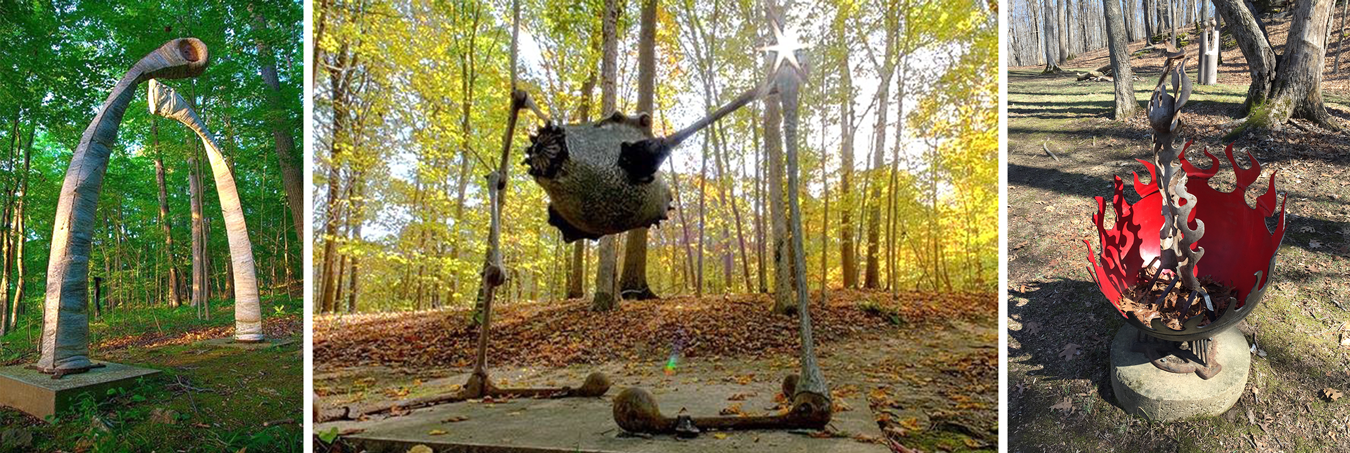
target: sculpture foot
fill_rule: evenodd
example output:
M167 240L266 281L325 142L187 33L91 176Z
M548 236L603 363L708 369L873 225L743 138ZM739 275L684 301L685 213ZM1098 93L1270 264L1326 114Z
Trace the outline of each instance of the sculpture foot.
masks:
M611 386L611 381L605 374L598 372L591 373L579 388L567 386L555 388L500 388L492 385L485 372L472 374L459 395L460 399L473 399L491 397L544 398L587 397L598 397L604 395Z
M620 393L614 400L613 413L616 424L628 432L651 434L672 434L682 437L695 437L702 431L713 430L803 429L823 429L832 418L832 405L827 397L809 392L799 392L792 399L793 405L787 414L772 416L747 416L691 417L682 415L673 419L662 415L655 399L650 393L640 388L629 388ZM790 385L795 388L797 381L790 376L784 383L785 388Z

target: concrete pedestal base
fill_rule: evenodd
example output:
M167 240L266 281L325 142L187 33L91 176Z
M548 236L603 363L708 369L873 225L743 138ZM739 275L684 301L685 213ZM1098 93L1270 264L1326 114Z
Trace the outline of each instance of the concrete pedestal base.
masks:
M406 453L414 446L425 445L438 452L507 453L674 453L748 452L800 453L884 453L888 449L880 444L860 442L849 437L817 438L783 430L731 431L718 433L706 432L694 439L678 439L671 435L643 436L623 435L613 418L613 398L624 386L615 386L606 396L597 398L515 399L494 403L460 402L413 410L406 415L390 417L377 416L365 421L342 421L317 424L313 432L320 433L336 429L356 450L374 453ZM756 412L772 407L780 384L770 381L742 385L711 380L703 382L650 387L663 411L670 417L686 408L690 416L714 415L732 403ZM854 409L834 413L831 426L842 432L880 438L882 434L868 406L865 392L857 392L836 401ZM734 394L746 395L744 401L735 404L726 398Z
M1114 338L1111 347L1111 381L1118 403L1127 413L1155 421L1171 421L1195 417L1220 415L1233 406L1243 393L1251 363L1249 347L1240 331L1230 328L1214 336L1217 343L1217 359L1223 369L1211 379L1203 380L1194 373L1179 374L1160 370L1151 363L1144 353L1135 351L1138 332L1133 326L1125 325Z
M0 405L17 409L39 418L44 418L62 412L71 406L81 394L88 393L96 400L106 398L109 389L131 387L140 378L159 374L160 371L113 363L98 362L107 366L92 369L88 372L68 375L58 379L20 365L0 368Z
M218 338L200 341L199 344L216 347L225 347L246 350L256 350L282 346L294 343L298 340L294 337L290 338L267 338L258 342L242 342L236 341L232 336L227 338Z

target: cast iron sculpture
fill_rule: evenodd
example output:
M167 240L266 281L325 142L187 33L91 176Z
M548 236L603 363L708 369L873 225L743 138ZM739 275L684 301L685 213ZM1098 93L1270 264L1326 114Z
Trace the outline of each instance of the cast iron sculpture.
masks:
M195 38L183 38L170 41L141 59L120 80L82 136L66 173L56 208L44 303L44 320L40 359L34 368L55 378L68 374L85 372L97 366L88 357L88 271L96 208L103 179L122 118L139 84L151 79L174 79L196 77L203 72L208 62L207 47Z
M1141 199L1132 204L1124 200L1122 179L1115 177L1113 203L1116 221L1110 229L1105 227L1105 200L1097 196L1098 210L1094 217L1103 250L1097 257L1087 241L1092 274L1099 288L1131 326L1143 334L1141 341L1154 365L1169 372L1194 373L1207 380L1223 368L1214 358L1216 347L1210 339L1247 316L1259 303L1268 287L1285 229L1284 202L1276 203L1278 192L1271 174L1268 188L1252 208L1243 196L1260 175L1261 166L1249 152L1250 169L1242 169L1234 158L1231 144L1224 151L1237 178L1233 192L1219 192L1208 183L1219 170L1219 160L1205 149L1210 165L1202 170L1185 158L1189 142L1178 152L1172 145L1181 126L1180 109L1188 99L1191 85L1184 71L1185 55L1172 52L1149 104L1148 118L1154 131L1154 163L1140 160L1150 174L1150 181L1144 184L1135 173L1134 189ZM1267 227L1266 219L1277 214L1278 210L1274 231ZM1165 321L1160 312L1176 314L1176 319ZM1173 93L1166 90L1168 76L1172 79Z
M195 132L203 142L213 175L225 224L231 258L235 296L235 340L241 342L260 342L264 340L258 287L253 253L244 215L233 174L213 136L189 104L172 88L155 80L149 80L149 104L151 113L175 120L185 125Z
M801 73L792 46L785 43L780 24L774 24L779 44L768 48L780 53L773 77L685 128L667 137L653 137L650 116L644 112L632 117L617 111L597 122L557 126L537 106L525 91L517 89L514 78L499 167L487 176L490 216L487 259L483 271L483 308L474 369L461 391L451 395L427 397L361 407L346 407L321 411L317 416L320 421L350 418L428 405L490 397L592 397L605 395L611 384L602 373L594 373L578 388L510 389L493 386L487 372L486 354L491 324L492 303L497 288L506 281L500 248L501 212L512 143L520 111L528 109L545 124L532 137L524 163L533 179L550 195L549 222L559 228L565 240L590 239L660 223L670 208L671 197L658 169L675 147L702 129L752 101L778 93L783 106L783 127L788 169L788 193L799 193L797 151L798 95ZM823 428L830 420L832 406L827 385L815 359L804 266L795 266L801 343L802 374L785 377L782 391L794 404L785 415L757 417L664 418L651 394L639 388L628 388L615 399L613 409L616 422L623 429L636 432L693 435L707 429ZM790 195L794 257L800 263L804 255L798 198ZM785 61L791 64L786 68L779 65Z

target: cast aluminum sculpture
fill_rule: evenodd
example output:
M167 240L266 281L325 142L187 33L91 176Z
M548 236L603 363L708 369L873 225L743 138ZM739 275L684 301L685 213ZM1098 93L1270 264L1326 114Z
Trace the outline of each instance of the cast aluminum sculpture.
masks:
M56 209L46 284L41 354L35 368L56 378L68 374L84 372L97 366L88 358L88 272L96 209L103 179L122 118L139 84L151 79L175 79L195 77L203 72L208 63L207 47L196 38L183 38L170 41L138 61L116 85L82 136L65 175Z
M148 88L150 112L180 122L195 132L203 142L213 175L224 219L231 258L235 295L235 340L242 342L260 342L264 340L258 287L252 246L249 238L244 215L233 174L213 136L189 104L173 88L151 79Z
M1210 186L1210 179L1219 172L1219 160L1205 149L1210 161L1208 168L1197 167L1184 156L1190 142L1179 152L1172 146L1181 125L1179 114L1189 95L1191 85L1184 71L1185 56L1172 53L1149 105L1148 117L1154 132L1154 162L1140 161L1150 173L1150 182L1143 183L1136 172L1133 186L1140 199L1132 204L1125 200L1121 178L1115 177L1112 203L1116 220L1110 228L1105 227L1105 199L1097 196L1098 210L1094 217L1103 251L1096 257L1088 241L1090 271L1100 289L1132 327L1166 345L1149 355L1156 366L1172 372L1196 373L1207 380L1222 368L1212 360L1214 346L1208 339L1239 322L1257 306L1268 287L1285 229L1284 202L1278 203L1273 173L1265 193L1259 196L1253 208L1243 196L1261 174L1260 164L1249 153L1250 168L1243 169L1234 157L1231 145L1224 152L1237 178L1233 192L1221 192ZM1168 282L1162 296L1154 300L1139 300L1138 285L1151 289L1157 281ZM1228 298L1206 292L1201 277L1232 290ZM1158 313L1168 309L1182 314L1177 325L1168 325ZM1161 360L1169 354L1178 357L1178 350L1190 350L1176 360ZM1278 213L1273 230L1267 227L1266 219ZM1170 76L1173 90L1170 94L1165 83Z

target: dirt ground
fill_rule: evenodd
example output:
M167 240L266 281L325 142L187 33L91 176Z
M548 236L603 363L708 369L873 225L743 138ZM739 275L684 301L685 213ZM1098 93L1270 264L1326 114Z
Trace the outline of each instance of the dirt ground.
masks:
M1233 143L1238 156L1249 150L1262 164L1265 177L1277 170L1276 186L1287 193L1287 229L1270 289L1259 307L1238 327L1257 348L1245 393L1231 411L1219 417L1171 423L1150 423L1126 414L1116 404L1108 376L1109 341L1124 322L1089 277L1083 240L1100 247L1092 216L1096 211L1095 196L1111 197L1114 175L1132 185L1132 172L1145 170L1135 159L1151 159L1150 135L1142 116L1121 124L1106 119L1113 105L1110 82L1077 82L1072 71L1044 76L1037 70L1008 71L1008 230L1009 395L1010 451L1350 451L1350 402L1323 398L1323 390L1350 391L1350 349L1339 345L1350 330L1350 135L1293 127L1278 133L1249 133ZM1182 114L1188 125L1182 137L1197 140L1190 157L1204 159L1198 148L1221 152L1226 124L1238 116L1246 85L1197 86ZM1157 65L1143 64L1134 89L1143 104L1159 75ZM1350 99L1326 92L1329 111L1343 122L1350 119ZM1219 190L1232 190L1232 174L1226 162L1215 183ZM1265 192L1264 181L1249 190L1248 196Z
M819 310L818 347L821 366L834 394L859 392L866 395L870 407L835 408L839 410L871 411L888 439L856 439L860 441L892 442L923 451L975 451L996 449L998 435L997 327L992 294L977 298L990 303L964 315L934 316L949 304L942 299L902 294L898 299L882 293L836 292L827 307ZM618 312L596 314L585 311L585 301L507 306L494 313L494 326L500 317L501 335L494 334L492 372L498 386L577 386L590 371L604 371L614 383L610 397L633 381L659 376L669 385L712 380L778 382L784 375L797 372L796 348L777 348L767 337L788 336L796 319L767 314L767 296L695 297L624 303ZM451 336L440 341L456 344L475 335L463 310L316 318L315 388L323 408L456 392L471 368L459 360L460 353L446 354L441 365L376 354L348 343L382 326L439 325ZM588 340L616 320L626 320L637 334L612 331L600 337L610 341L604 354L528 352L544 348L532 342L533 331L549 332L552 350L597 349ZM557 330L550 320L561 319L568 324L573 312L585 313L588 331ZM686 345L668 372L672 342ZM758 347L744 348L718 343L725 336ZM736 320L729 323L710 322L712 318ZM763 316L781 320L745 321Z

